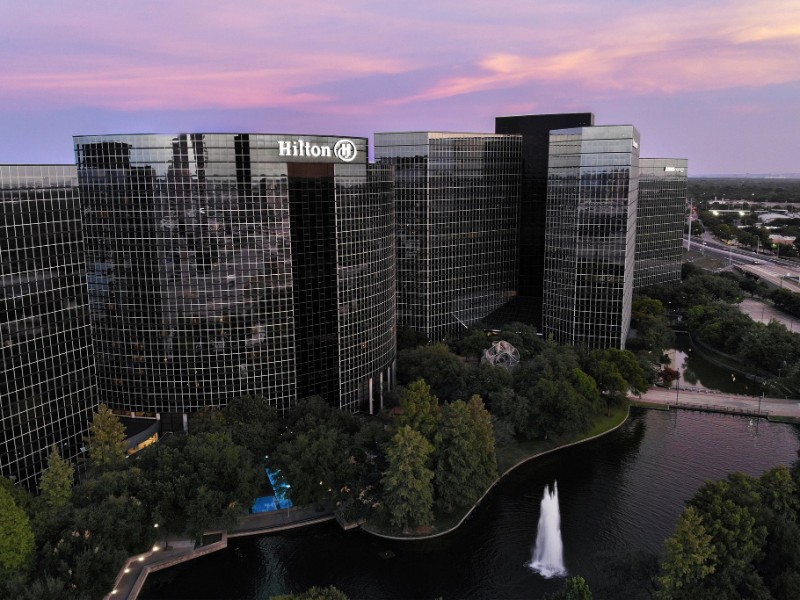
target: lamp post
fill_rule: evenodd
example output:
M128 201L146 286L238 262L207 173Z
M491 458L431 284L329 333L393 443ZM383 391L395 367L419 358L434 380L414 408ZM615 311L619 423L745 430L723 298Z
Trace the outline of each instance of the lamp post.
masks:
M680 375L680 370L676 369L677 374L676 383L676 408L678 408L679 402L679 389Z

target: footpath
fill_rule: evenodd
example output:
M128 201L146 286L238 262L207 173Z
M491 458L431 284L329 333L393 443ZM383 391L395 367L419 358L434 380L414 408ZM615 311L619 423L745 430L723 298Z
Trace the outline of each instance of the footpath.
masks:
M652 404L667 407L746 415L764 417L771 419L800 421L800 400L786 398L764 397L740 395L692 387L668 388L652 387L639 398L629 398L634 405L641 403L645 405Z
M322 510L318 510L314 507L291 507L293 508L243 516L235 526L226 531L209 532L204 536L204 540L214 540L197 547L193 539L183 538L170 538L166 547L162 540L158 540L150 551L128 558L117 576L112 591L105 596L105 600L136 600L149 574L226 548L230 538L270 533L334 520L333 507L326 507Z

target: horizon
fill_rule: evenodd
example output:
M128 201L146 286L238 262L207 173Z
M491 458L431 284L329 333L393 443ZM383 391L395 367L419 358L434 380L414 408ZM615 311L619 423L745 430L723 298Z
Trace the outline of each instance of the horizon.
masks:
M371 139L376 131L493 131L496 116L581 112L594 112L597 125L632 124L641 132L642 156L688 158L690 177L762 174L769 176L798 173L800 77L800 5L790 1L719 0L710 6L616 0L600 5L582 0L556 6L529 6L502 0L490 6L477 2L444 0L434 5L386 5L357 0L323 4L300 0L290 5L244 0L227 7L208 0L140 1L135 12L120 4L91 5L43 0L32 8L15 2L0 7L0 23L4 93L0 99L0 164L74 164L72 135L147 132L278 132L300 134L319 132Z

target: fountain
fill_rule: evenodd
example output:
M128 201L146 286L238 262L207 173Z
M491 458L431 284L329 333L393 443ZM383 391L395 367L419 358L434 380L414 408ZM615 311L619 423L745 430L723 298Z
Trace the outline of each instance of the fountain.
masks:
M566 575L563 559L563 546L560 527L560 515L557 486L556 482L551 493L549 486L545 487L540 510L536 541L533 558L528 567L537 572L545 578L549 578Z

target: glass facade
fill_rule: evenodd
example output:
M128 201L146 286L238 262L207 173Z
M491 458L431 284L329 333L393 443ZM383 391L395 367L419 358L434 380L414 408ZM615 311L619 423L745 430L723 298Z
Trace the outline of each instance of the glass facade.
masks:
M552 132L550 139L543 305L543 325L545 334L553 334L558 342L593 348L624 348L629 328L633 286L639 170L639 134L633 126L597 126Z
M260 134L184 134L172 135L76 136L75 143L88 247L89 288L100 392L108 405L128 411L162 414L162 419L207 407L224 406L230 399L247 394L260 395L283 411L298 398L320 394L332 405L351 411L370 410L390 383L395 354L394 255L394 220L391 173L367 166L367 142L362 138Z
M639 193L637 219L634 290L653 285L680 282L683 245L684 226L686 222L687 172L688 161L684 159L663 159L641 158L639 162Z
M551 130L594 125L594 115L590 113L563 113L556 114L528 115L497 117L495 121L495 132L501 134L518 134L522 136L522 174L518 231L519 264L515 315L511 320L522 320L541 328L544 269L544 256L548 169L548 152Z
M76 170L74 166L58 165L0 166L0 206L2 210L2 267L0 281L3 308L0 323L0 359L3 376L0 380L0 474L36 491L41 472L46 468L50 445L56 444L64 458L75 461L79 456L95 404L95 374L92 353L84 249Z
M375 133L376 162L395 167L398 323L424 333L430 341L439 341L487 315L508 301L515 294L517 262L517 227L521 141L519 136L466 133L407 132L405 133Z

